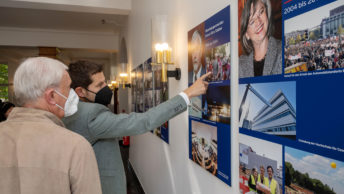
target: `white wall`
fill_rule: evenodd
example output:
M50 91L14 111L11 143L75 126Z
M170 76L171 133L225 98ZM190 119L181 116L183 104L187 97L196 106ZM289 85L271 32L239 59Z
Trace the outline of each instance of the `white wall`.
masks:
M37 9L56 10L64 11L83 12L95 13L118 14L129 14L131 7L131 0L71 0L15 0L1 0L0 6L4 7L27 8Z
M239 193L239 185L238 180L239 174L238 169L239 165L238 158L238 140L237 115L232 113L232 161L232 175L232 187L228 186L189 159L188 150L188 114L185 112L170 121L170 144L168 145L157 137L150 133L132 137L130 153L130 160L137 175L146 193L151 194L169 193L186 194L193 193L198 194L205 193L231 193L235 194ZM156 15L163 14L167 14L173 18L172 44L174 49L174 61L181 67L182 73L181 81L170 79L169 92L171 98L187 87L187 31L202 22L228 5L231 4L231 40L233 41L231 55L238 56L237 45L237 0L219 0L215 1L199 0L190 0L186 1L180 0L171 1L167 0L132 0L132 11L129 17L129 35L128 54L130 64L135 67L151 56L151 18ZM232 94L237 94L238 80L238 71L236 66L232 65L232 77L231 86ZM237 95L232 95L232 110L237 110ZM232 64L237 64L239 59L232 57Z
M18 28L0 27L0 46L41 46L67 48L82 48L91 49L114 50L118 50L118 35L111 33L96 33L92 32L72 31L53 30L45 29L38 29Z

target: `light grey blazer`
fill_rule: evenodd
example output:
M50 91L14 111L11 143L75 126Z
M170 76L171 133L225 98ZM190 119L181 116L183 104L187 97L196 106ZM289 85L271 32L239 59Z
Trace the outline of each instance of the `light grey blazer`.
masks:
M102 190L103 194L127 194L125 173L123 165L119 146L118 142L120 137L141 134L154 129L175 116L181 113L187 109L187 105L184 99L179 94L173 98L151 109L144 113L114 114L106 107L102 105L94 103L79 102L78 107L78 111L74 115L62 119L66 127L67 128L85 137L92 145L97 159L101 182Z
M282 72L282 46L281 41L276 39L271 36L269 39L268 44L268 48L267 53L265 59L263 70L263 75L268 75L281 74ZM241 78L250 77L254 77L253 55L253 51L248 55L244 55L240 56L239 61L239 77Z

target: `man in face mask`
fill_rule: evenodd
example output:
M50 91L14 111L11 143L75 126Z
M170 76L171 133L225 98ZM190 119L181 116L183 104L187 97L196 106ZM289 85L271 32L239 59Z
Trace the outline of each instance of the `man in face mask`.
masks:
M191 86L173 98L143 113L120 114L116 115L111 112L105 105L110 104L112 93L108 92L109 90L105 82L105 79L101 65L87 61L78 61L69 65L69 71L72 81L71 85L79 96L81 101L78 105L78 112L72 116L64 118L63 121L67 128L84 136L93 146L97 158L100 175L103 194L126 194L126 179L119 146L118 142L121 137L142 134L156 128L175 116L185 111L190 102L189 99L193 97L198 96L205 93L207 89L208 83L203 81L209 74L204 75ZM86 103L88 102L96 102L94 103Z
M73 193L86 194L101 193L100 180L95 156L91 146L83 137L66 129L61 119L65 116L70 116L77 111L78 97L70 87L71 81L67 71L67 66L56 60L44 57L36 57L25 60L18 68L15 73L14 80L14 89L16 100L19 107L14 107L6 122L0 123L0 166L1 170L0 187L0 193L33 193L37 194L54 193L68 194Z
M74 81L72 83L71 87L75 89L76 92L80 98L84 102L93 102L105 105L106 106L110 104L113 94L111 89L107 86L102 66L98 64L86 61L78 61L69 65L73 68L69 72Z

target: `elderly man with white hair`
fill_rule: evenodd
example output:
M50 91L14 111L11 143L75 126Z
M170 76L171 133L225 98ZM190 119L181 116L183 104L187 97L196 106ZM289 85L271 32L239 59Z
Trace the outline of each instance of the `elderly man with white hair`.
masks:
M32 194L68 194L72 193L85 194L96 194L101 193L101 189L99 175L95 156L92 148L88 142L81 136L64 128L64 124L61 120L62 117L74 114L77 110L77 105L79 100L73 89L70 88L71 80L67 71L67 66L56 60L43 57L36 57L25 60L19 67L15 73L14 80L14 90L17 102L20 107L15 107L10 114L7 121L0 123L0 194L21 194L19 193Z
M190 45L190 49L192 64L192 70L188 72L189 84L195 83L194 82L204 74L206 73L206 70L202 63L203 62L204 48L204 38L199 30L195 30L192 35Z

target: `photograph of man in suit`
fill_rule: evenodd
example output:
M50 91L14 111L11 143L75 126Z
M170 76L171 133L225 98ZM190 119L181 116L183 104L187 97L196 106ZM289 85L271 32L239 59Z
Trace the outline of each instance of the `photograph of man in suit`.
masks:
M192 35L190 40L189 38L189 59L191 58L191 61L189 60L189 78L188 76L189 82L187 83L191 84L193 83L204 74L206 73L206 69L204 66L204 38L204 31L202 34L202 28L198 29L198 27L193 31L191 31Z
M63 119L65 126L69 129L84 136L92 145L95 152L98 164L103 194L126 194L126 179L119 146L118 142L121 137L142 134L150 131L156 128L175 116L186 110L191 98L205 93L209 84L204 80L210 73L204 75L193 84L178 95L144 113L114 114L104 105L110 104L112 93L106 83L102 65L87 61L78 61L69 65L69 73L72 80L71 86L80 97L80 101L78 105L78 112L71 116Z

